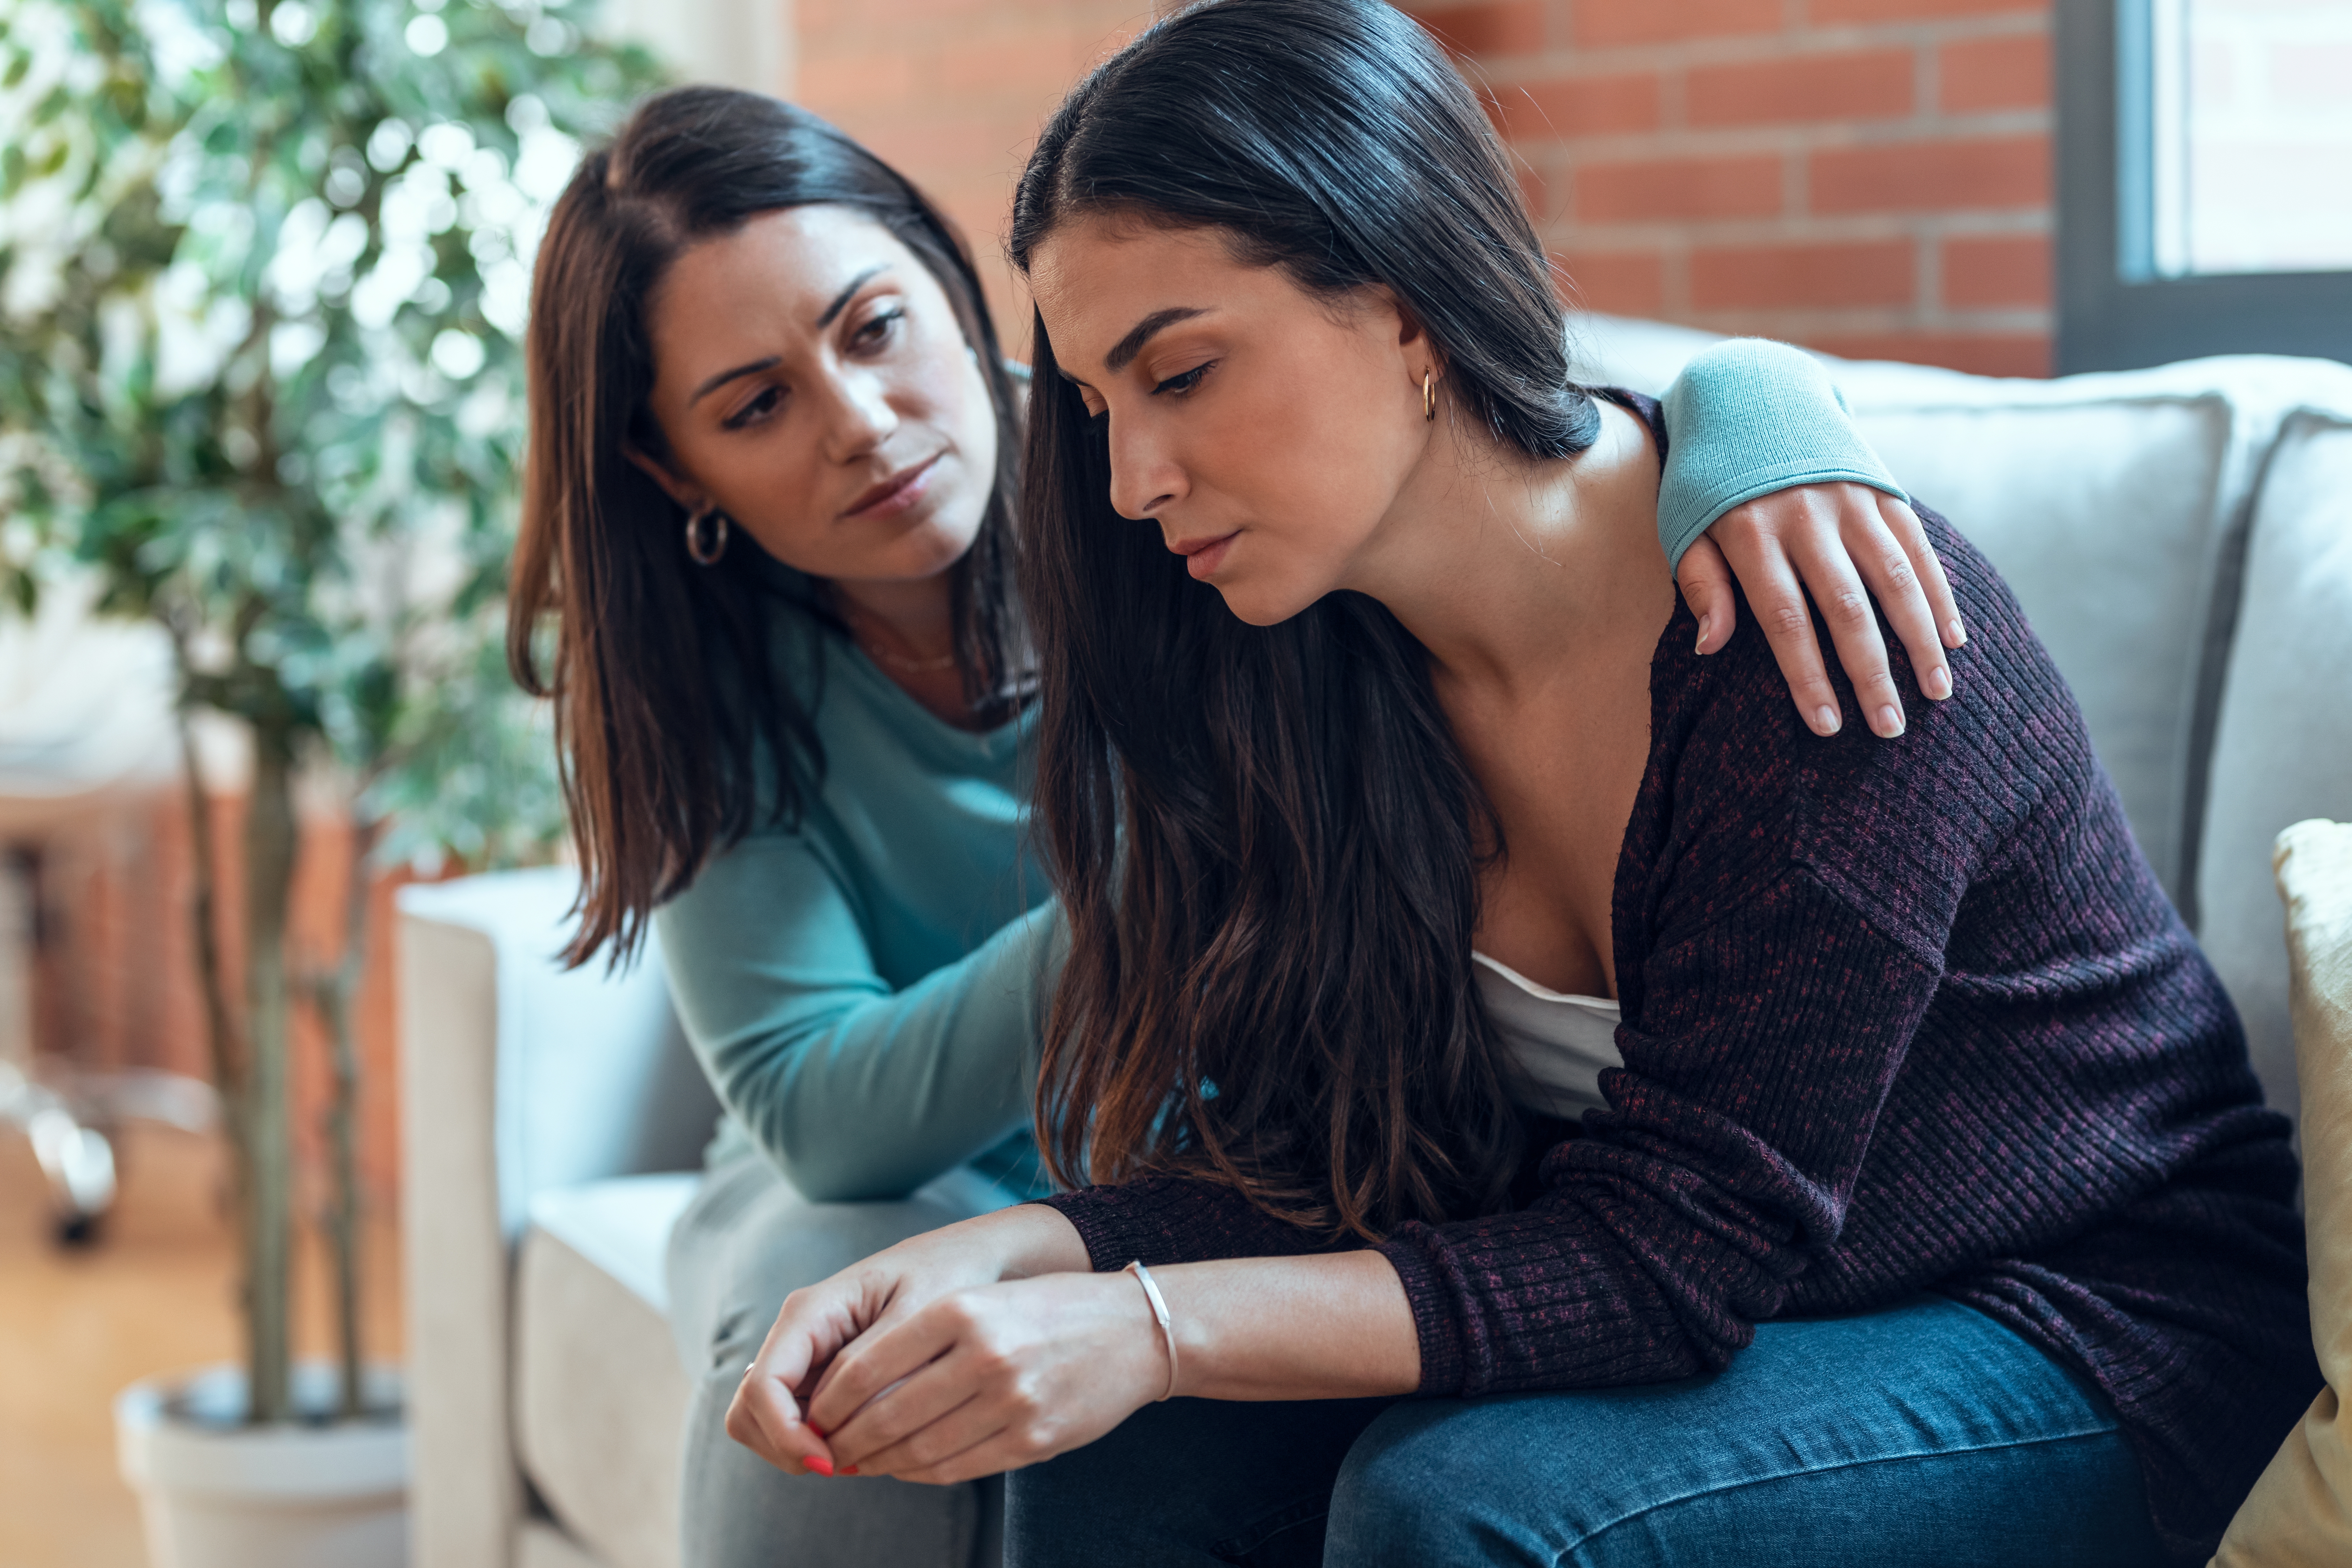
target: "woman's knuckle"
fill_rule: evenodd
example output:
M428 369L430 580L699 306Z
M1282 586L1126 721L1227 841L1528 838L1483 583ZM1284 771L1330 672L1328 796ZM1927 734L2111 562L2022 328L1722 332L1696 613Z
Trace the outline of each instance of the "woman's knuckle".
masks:
M1789 601L1783 601L1765 607L1760 613L1760 618L1772 635L1783 637L1799 635L1810 627L1810 616L1801 604Z
M1843 626L1856 626L1868 617L1871 609L1868 595L1856 587L1846 587L1831 594L1826 608L1832 622Z

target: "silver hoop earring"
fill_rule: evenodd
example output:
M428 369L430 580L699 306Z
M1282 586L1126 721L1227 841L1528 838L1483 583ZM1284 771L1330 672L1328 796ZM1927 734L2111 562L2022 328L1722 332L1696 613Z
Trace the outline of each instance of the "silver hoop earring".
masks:
M728 545L730 534L730 519L714 506L689 515L686 522L685 540L687 552L694 562L707 567L716 564L722 557ZM707 546L703 542L703 524L713 519L717 520Z

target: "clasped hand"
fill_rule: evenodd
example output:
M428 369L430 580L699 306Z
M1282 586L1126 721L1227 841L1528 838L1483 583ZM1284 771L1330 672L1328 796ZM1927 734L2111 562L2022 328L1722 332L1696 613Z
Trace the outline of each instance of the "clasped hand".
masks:
M787 1473L883 1475L928 1483L959 1482L1035 1463L1095 1440L1165 1391L1167 1352L1145 1296L1129 1276L1090 1274L1074 1229L1053 1210L1030 1206L961 1223L899 1244L789 1298L738 1390L726 1418L729 1435Z

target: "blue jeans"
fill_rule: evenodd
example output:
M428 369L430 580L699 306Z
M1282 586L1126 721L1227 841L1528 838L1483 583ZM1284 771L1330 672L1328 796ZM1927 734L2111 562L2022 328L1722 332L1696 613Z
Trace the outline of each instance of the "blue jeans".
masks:
M1991 1319L1949 1300L1924 1298L1862 1317L1766 1323L1725 1373L1667 1384L1455 1400L1376 1400L1258 1405L1183 1400L1149 1406L1100 1441L1008 1478L1006 1568L1329 1564L1331 1568L1575 1565L1579 1568L1924 1568L1976 1564L2140 1568L2161 1562L2139 1470L2108 1404L2094 1386Z

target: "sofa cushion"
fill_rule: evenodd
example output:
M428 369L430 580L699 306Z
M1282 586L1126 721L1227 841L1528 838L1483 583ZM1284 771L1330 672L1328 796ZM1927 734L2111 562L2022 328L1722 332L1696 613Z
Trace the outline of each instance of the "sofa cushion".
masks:
M692 1173L614 1179L538 1194L520 1251L516 1289L514 1421L522 1468L553 1517L580 1546L608 1568L675 1568L679 1559L680 1497L678 1465L691 1384L678 1365L664 1314L663 1257L669 1231L700 1180Z
M2218 1568L2299 1568L2305 1564L2352 1562L2352 1441L2340 1407L2340 1394L2352 1386L2352 825L2306 820L2281 835L2276 848L2277 885L2288 906L2286 944L2292 958L2294 1025L2303 1100L2306 1219L2314 1342L2327 1384L2278 1451L2227 1531L2217 1559Z
M2352 819L2352 398L2340 413L2304 412L2287 419L2257 500L2235 641L2222 689L2199 869L2204 910L2200 937L2243 1016L2254 1060L2275 1105L2293 1112L2295 1103L2294 1046L2288 1017L2288 972L2283 929L2270 876L2270 843L2288 825L2315 816Z

